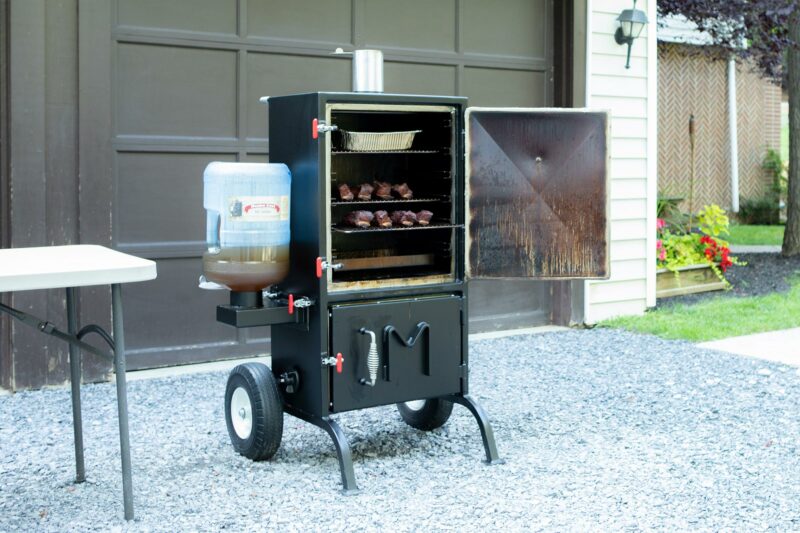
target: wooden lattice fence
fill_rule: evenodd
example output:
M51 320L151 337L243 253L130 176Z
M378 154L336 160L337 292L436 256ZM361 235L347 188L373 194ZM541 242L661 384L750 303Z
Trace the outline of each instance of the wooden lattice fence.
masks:
M713 61L680 45L659 43L658 139L659 193L671 196L688 196L690 169L690 146L688 134L689 116L694 113L696 122L696 149L695 210L704 204L715 203L727 208L731 205L730 171L727 102L727 64L723 61ZM770 180L761 167L767 148L780 148L780 88L760 78L747 66L740 65L737 70L738 135L740 199L754 199L766 195Z

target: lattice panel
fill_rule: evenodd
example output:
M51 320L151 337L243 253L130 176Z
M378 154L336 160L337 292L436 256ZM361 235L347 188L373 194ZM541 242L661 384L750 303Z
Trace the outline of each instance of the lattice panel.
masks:
M688 197L691 165L688 126L690 114L695 114L696 139L695 160L696 167L694 209L699 209L703 204L716 203L727 208L731 205L727 102L727 64L722 61L712 61L700 55L685 54L683 46L659 44L659 191L666 195ZM772 109L776 102L774 92L780 90L744 68L739 67L737 74L738 138L739 156L740 194L741 198L758 198L766 192L766 177L761 165L767 145L776 146L779 141L773 133L776 127L770 123L779 119L779 113ZM684 202L683 208L688 208L688 203Z

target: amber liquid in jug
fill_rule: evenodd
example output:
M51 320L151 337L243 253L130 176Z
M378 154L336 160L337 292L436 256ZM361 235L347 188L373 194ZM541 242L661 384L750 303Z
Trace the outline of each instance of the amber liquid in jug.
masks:
M203 264L205 275L208 280L224 285L235 291L258 291L284 279L289 269L289 244L283 245L259 247L235 247L225 248L216 253L206 252L203 257Z

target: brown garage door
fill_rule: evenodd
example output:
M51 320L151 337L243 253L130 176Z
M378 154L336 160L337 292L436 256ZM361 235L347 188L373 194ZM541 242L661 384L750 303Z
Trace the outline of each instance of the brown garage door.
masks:
M237 331L214 322L214 308L227 294L197 290L203 248L202 169L211 160L265 161L268 155L265 108L257 102L260 96L316 91L345 91L350 89L350 60L328 55L336 46L381 48L386 56L385 87L388 92L466 95L474 106L540 106L552 104L552 0L505 0L499 10L496 3L479 0L325 0L116 0L87 27L80 28L83 42L111 40L110 51L84 46L81 59L100 66L90 71L97 81L110 76L107 125L112 140L108 165L113 177L113 238L118 249L158 260L159 279L127 288L125 314L130 367L137 368L222 358L267 351L268 330ZM471 309L474 329L546 322L548 313L544 284L473 284ZM96 118L103 123L101 109Z

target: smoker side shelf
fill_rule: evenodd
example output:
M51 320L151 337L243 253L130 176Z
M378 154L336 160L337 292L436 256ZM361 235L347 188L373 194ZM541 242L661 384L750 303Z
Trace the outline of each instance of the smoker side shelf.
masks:
M421 230L430 230L456 228L463 228L464 226L459 224L441 223L432 223L426 226L417 225L408 227L399 227L383 228L371 226L367 228L361 228L337 225L333 225L330 229L334 232L349 234L385 232L410 231Z

